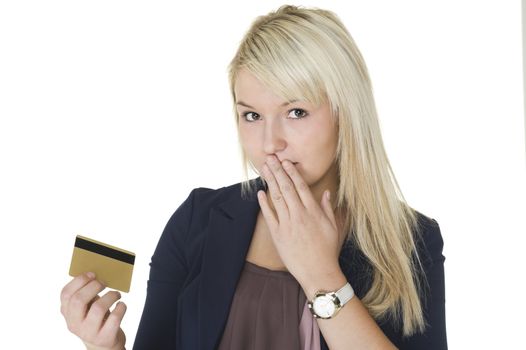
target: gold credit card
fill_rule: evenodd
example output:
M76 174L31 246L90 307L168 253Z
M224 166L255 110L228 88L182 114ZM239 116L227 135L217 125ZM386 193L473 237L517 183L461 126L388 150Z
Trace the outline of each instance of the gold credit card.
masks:
M135 258L135 254L131 252L79 235L76 238L69 273L70 276L75 277L83 273L92 272L96 274L96 279L104 283L107 287L125 292L129 292Z

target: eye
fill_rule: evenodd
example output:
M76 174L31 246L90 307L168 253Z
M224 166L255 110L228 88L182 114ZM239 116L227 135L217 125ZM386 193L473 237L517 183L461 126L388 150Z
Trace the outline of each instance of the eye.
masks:
M290 116L290 119L301 119L307 116L309 114L304 110L299 108L295 108L288 111L288 116ZM246 112L242 113L242 117L248 122L253 122L261 119L260 115L254 112Z
M252 112L246 112L241 115L245 118L246 121L251 122L258 120L259 120L260 116L256 113Z
M290 119L301 119L307 116L308 114L305 110L298 108L294 108L296 109L292 109L289 111L289 115L293 114L292 115L294 116Z

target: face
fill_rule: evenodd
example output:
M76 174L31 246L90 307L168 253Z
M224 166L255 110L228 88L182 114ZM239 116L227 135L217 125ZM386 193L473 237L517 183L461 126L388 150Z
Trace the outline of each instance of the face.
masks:
M303 101L298 101L290 103L277 96L248 71L243 69L238 74L235 84L236 105L240 135L242 146L248 158L260 173L268 155L275 155L280 161L287 160L293 162L305 181L311 188L320 187L320 194L326 189L330 189L334 193L337 181L337 166L335 162L338 134L337 124L333 120L328 102L319 106Z

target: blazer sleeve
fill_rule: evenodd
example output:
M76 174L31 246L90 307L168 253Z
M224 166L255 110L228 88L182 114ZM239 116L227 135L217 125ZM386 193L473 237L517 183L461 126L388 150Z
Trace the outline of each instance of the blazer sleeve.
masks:
M427 286L424 282L425 297L421 298L426 326L424 333L417 333L408 337L402 337L400 344L397 344L400 350L415 350L419 349L436 350L443 350L447 349L445 310L445 295L444 264L445 258L443 254L443 246L444 244L439 225L434 219L426 219L420 245L420 258L423 265L425 276L427 280Z
M147 286L147 296L133 347L134 350L159 349L175 349L177 305L177 300L184 281L188 273L188 266L184 256L183 249L192 218L193 204L196 189L194 189L187 198L176 210L169 220L164 229L150 262L150 271Z

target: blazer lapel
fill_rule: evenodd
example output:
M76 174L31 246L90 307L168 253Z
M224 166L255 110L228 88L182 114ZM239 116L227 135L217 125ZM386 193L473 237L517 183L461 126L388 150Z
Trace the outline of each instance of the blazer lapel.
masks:
M207 236L204 246L200 284L198 290L199 339L200 343L199 348L204 350L215 349L219 343L220 338L229 313L231 303L246 257L256 223L257 214L259 210L259 203L255 195L242 200L240 186L235 186L232 192L227 200L211 208ZM261 179L257 177L256 182L257 190L265 188Z
M247 199L241 199L240 186L235 186L227 200L211 208L207 236L203 251L203 257L201 275L198 291L199 349L204 350L216 349L218 345L228 317L231 303L246 257L256 223L257 214L260 208L255 194ZM348 249L342 249L340 256L340 264L347 261ZM255 181L257 190L265 190L266 188L259 176ZM328 350L327 344L320 331L320 340L321 350ZM343 270L348 275L349 271Z

